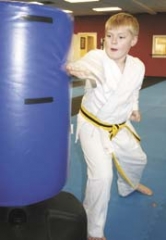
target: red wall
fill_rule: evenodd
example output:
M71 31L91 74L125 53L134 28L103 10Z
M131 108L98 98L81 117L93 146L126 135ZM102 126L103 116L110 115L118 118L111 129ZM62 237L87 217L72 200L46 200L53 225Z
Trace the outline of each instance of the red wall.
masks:
M136 15L137 18L140 24L140 30L139 41L135 47L131 50L131 54L138 57L145 63L146 67L146 76L157 76L161 77L166 76L166 58L152 58L151 51L152 53L152 36L155 35L166 35L166 13L159 13L155 15L146 14L142 14ZM110 15L103 15L101 16L91 16L75 17L75 22L74 31L75 33L82 32L97 32L97 45L99 49L100 47L100 38L104 38L104 26L106 21L109 17Z

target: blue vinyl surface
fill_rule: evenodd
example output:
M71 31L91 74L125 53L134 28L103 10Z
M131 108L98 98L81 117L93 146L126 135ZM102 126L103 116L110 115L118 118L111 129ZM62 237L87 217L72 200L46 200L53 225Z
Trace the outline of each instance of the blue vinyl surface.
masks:
M54 196L62 189L66 181L68 164L70 113L70 80L63 68L70 45L72 35L73 25L72 19L65 13L58 9L46 7L43 5L29 4L18 2L0 2L0 105L0 191L0 206L22 206L38 202Z

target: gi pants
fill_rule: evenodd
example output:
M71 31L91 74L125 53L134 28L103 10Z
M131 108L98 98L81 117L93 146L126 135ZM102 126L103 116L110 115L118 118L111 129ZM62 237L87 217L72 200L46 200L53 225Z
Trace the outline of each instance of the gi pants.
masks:
M107 214L108 206L109 198L110 200L111 187L113 176L113 170L112 151L118 159L121 166L128 177L135 186L135 189L141 180L142 173L147 161L146 155L143 151L141 147L139 142L133 136L130 131L125 128L121 129L115 137L110 141L109 135L106 131L95 126L88 122L83 120L84 121L78 131L78 134L86 163L87 165L87 181L85 194L84 205L87 214L88 222L88 236L95 237L104 237L104 230ZM118 174L118 182L117 180L118 191L121 196L126 196L135 190L131 186L126 183L122 177ZM127 123L132 130L135 131L133 127L130 122Z

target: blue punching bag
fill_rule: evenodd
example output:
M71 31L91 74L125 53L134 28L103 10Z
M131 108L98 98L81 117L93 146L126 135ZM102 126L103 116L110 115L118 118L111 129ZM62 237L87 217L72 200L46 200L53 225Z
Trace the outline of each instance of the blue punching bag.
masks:
M71 41L73 26L73 22L69 15L60 10L42 5L22 3L20 2L0 2L0 206L23 206L39 202L52 197L59 193L65 184L67 176L68 164L69 131L70 119L70 83L69 78L63 69L63 66L66 60Z

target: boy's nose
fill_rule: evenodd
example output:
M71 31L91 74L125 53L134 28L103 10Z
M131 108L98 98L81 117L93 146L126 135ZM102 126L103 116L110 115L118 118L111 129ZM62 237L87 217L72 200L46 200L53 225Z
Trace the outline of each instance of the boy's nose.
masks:
M111 42L112 44L116 44L117 42L117 37L112 37Z

